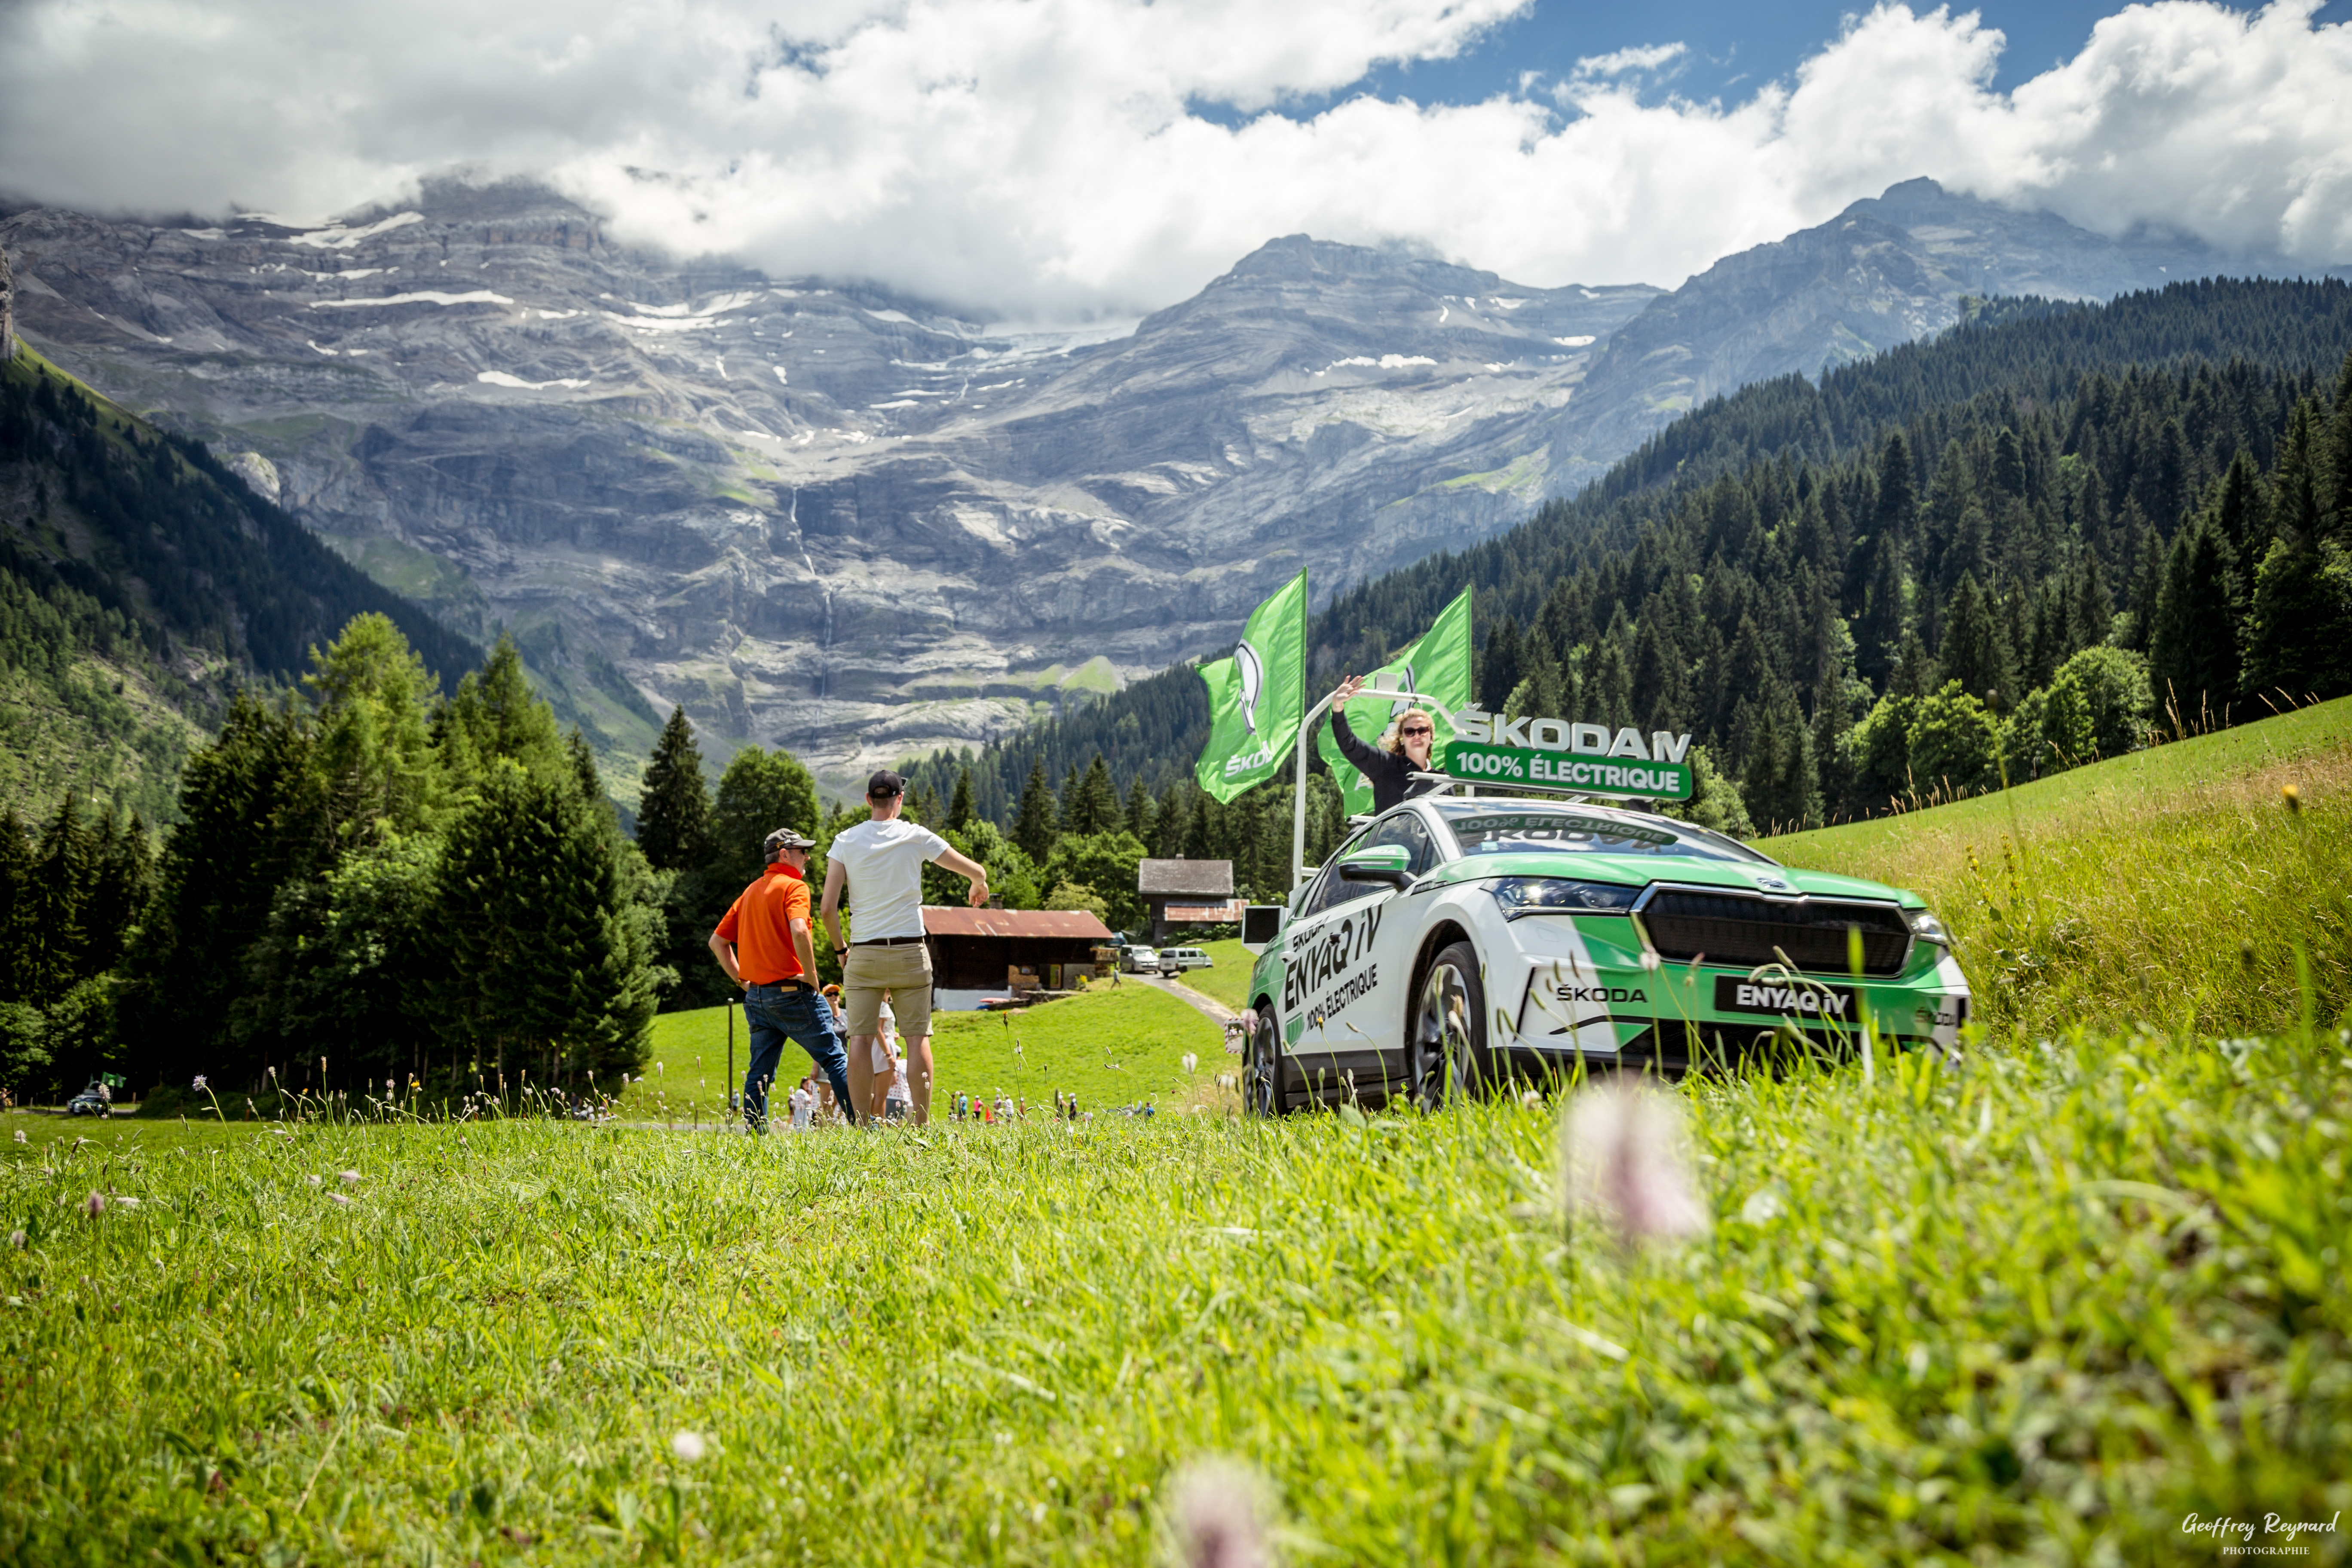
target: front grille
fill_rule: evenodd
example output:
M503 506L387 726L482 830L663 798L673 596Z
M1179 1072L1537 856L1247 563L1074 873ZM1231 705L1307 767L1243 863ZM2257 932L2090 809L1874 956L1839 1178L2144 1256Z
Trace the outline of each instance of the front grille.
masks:
M1748 894L1664 889L1654 893L1641 909L1642 921L1661 959L1686 963L1696 961L1729 967L1750 968L1779 962L1780 952L1801 972L1840 975L1851 973L1848 929L1860 928L1864 974L1888 976L1900 971L1911 937L1901 913L1890 906L1816 900L1775 900Z

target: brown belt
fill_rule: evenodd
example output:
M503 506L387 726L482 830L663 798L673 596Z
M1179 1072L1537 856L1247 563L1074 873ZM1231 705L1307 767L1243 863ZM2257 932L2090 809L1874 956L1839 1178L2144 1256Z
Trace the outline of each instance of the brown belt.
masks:
M926 938L917 936L882 939L872 939L852 942L850 946L892 946L921 943Z

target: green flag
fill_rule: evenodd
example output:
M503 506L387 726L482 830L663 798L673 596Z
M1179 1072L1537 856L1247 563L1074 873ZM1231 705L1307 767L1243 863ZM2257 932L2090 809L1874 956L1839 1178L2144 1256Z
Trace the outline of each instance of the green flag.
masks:
M1212 732L1195 768L1200 786L1223 803L1276 773L1291 759L1303 710L1307 574L1303 571L1250 615L1234 657L1201 666L1199 672L1208 687L1212 706Z
M1466 588L1442 611L1427 633L1367 678L1368 689L1346 705L1350 730L1367 744L1376 743L1396 714L1412 703L1372 689L1418 692L1435 707L1433 762L1443 768L1443 748L1453 737L1450 713L1468 706L1472 698L1472 590ZM1372 791L1361 773L1344 758L1328 722L1318 726L1317 745L1341 790L1351 816L1372 810Z

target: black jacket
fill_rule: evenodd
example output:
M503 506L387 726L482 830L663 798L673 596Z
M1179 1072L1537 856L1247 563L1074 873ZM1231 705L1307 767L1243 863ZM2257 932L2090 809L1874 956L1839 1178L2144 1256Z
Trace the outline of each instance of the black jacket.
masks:
M1432 792L1437 786L1434 781L1412 779L1415 767L1409 757L1370 746L1358 739L1348 721L1343 707L1334 705L1330 716L1334 738L1344 755L1362 773L1373 790L1375 815L1384 812L1403 801Z

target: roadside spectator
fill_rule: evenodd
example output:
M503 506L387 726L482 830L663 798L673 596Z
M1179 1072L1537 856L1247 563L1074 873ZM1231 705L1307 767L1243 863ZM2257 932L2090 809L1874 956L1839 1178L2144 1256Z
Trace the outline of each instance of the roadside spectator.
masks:
M709 939L709 947L730 980L744 988L744 1010L752 1046L743 1091L743 1115L753 1130L765 1130L767 1089L774 1081L785 1040L796 1040L844 1096L848 1087L843 1047L830 1012L814 986L815 963L810 927L810 900L803 876L813 840L788 827L779 827L762 840L766 865L761 877L739 895Z
M789 1098L792 1125L794 1131L805 1131L810 1130L816 1098L812 1089L810 1078L805 1077L795 1086Z
M929 1121L934 1067L929 1037L933 979L920 912L922 866L933 862L968 879L970 906L985 907L989 894L986 870L928 829L900 818L906 780L885 769L870 776L866 795L870 819L842 831L831 844L821 915L843 972L851 1035L849 1057L853 1090L865 1090L873 1066L870 1051L886 991L895 993L908 1059L913 1121L918 1127ZM845 888L854 900L855 942L844 942L839 912Z
M894 1057L893 1070L886 1095L886 1113L888 1120L895 1122L907 1120L910 1100L907 1058L902 1051Z

